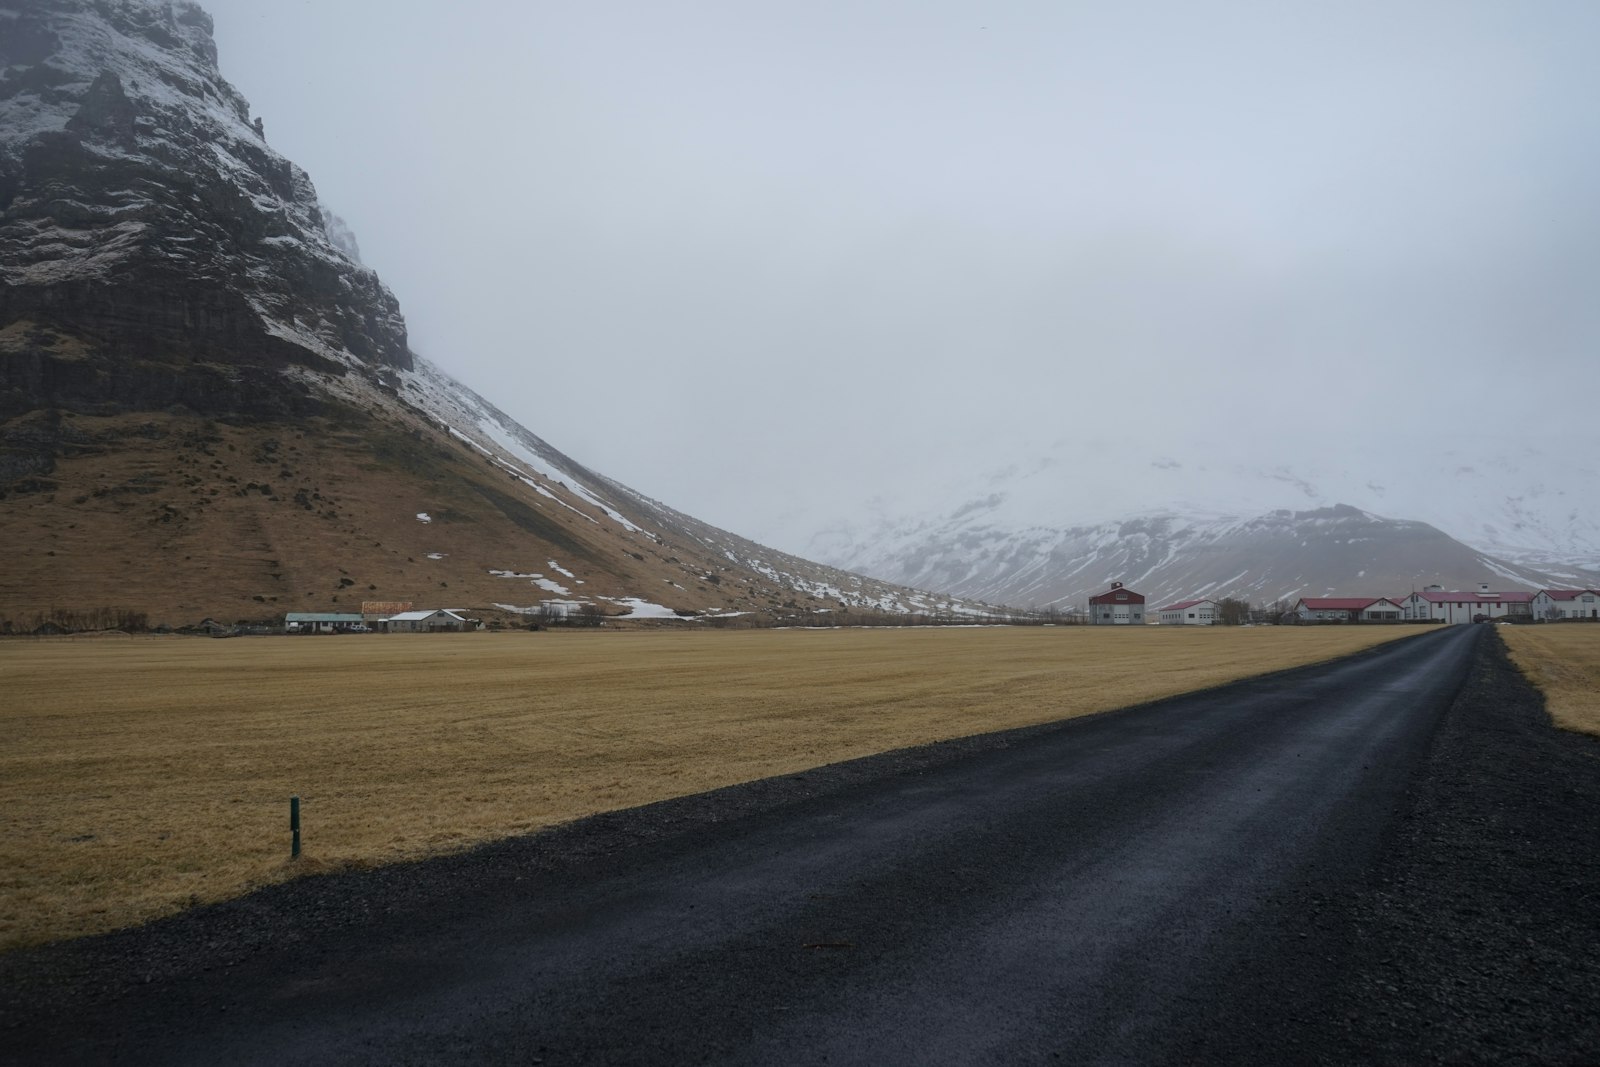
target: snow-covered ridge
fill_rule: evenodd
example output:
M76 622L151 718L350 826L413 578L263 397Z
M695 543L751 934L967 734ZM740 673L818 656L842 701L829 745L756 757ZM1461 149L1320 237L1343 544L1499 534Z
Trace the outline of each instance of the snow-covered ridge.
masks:
M417 356L413 369L396 374L404 398L414 407L426 413L452 435L465 442L548 499L559 500L550 487L562 488L629 532L638 532L640 528L590 486L600 481L581 466L517 423L475 392L455 381L428 361ZM573 509L590 521L595 517Z
M1160 568L1142 545L1157 544L1175 557L1240 538L1274 512L1320 512L1343 505L1393 523L1370 536L1405 542L1404 523L1425 525L1451 537L1476 558L1473 583L1513 571L1519 585L1581 583L1600 568L1600 496L1588 490L1600 482L1600 464L1590 454L1480 435L1446 444L1428 437L1368 442L1341 440L1338 449L1311 455L1263 437L1237 443L1202 441L1181 457L1146 454L1134 443L1057 442L1032 459L997 470L947 474L937 496L923 488L920 503L880 503L820 529L801 548L811 557L885 578L1019 603L1080 595L1087 576L1123 578L1106 570L1119 552L1129 567ZM1256 577L1260 589L1305 585L1320 594L1310 563L1285 575ZM1219 572L1181 593L1191 595L1230 576Z
M879 541L851 543L852 553L835 551L828 561L891 581L945 590L962 596L1023 606L1074 608L1116 579L1146 595L1152 603L1208 596L1267 601L1304 595L1391 595L1433 583L1466 588L1485 580L1525 588L1591 585L1595 574L1534 568L1477 551L1425 523L1387 518L1346 505L1297 511L1281 509L1252 517L1161 514L1079 526L1008 528L968 509L944 525L921 520L886 529Z
M245 354L239 314L257 317L261 336L296 346L333 365L409 364L404 322L393 296L356 257L353 236L320 205L307 173L272 149L244 97L220 75L210 16L194 3L151 0L54 0L0 8L0 188L13 192L0 231L0 268L8 285L2 310L10 317L48 317L51 308L68 308L79 323L97 305L87 292L121 291L159 322L174 279L186 278L210 312L191 333L216 330L218 347ZM185 313L173 308L175 338ZM50 299L32 297L49 287Z
M196 3L125 0L120 3L59 3L46 25L34 25L28 33L53 37L56 49L38 65L52 73L35 88L26 87L0 100L0 155L16 159L39 134L64 133L98 83L133 105L127 118L134 135L124 154L159 150L164 141L189 134L197 125L206 131L208 160L264 213L283 214L303 232L293 235L317 256L346 258L328 236L307 175L269 147L250 119L248 101L219 73L211 19ZM0 10L12 33L24 33L22 12ZM264 180L263 170L288 176L276 188ZM117 150L105 143L94 143L91 150L109 156Z

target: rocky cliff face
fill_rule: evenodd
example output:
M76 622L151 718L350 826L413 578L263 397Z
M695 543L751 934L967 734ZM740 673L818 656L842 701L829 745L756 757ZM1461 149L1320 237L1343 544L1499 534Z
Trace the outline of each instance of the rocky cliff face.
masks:
M397 302L377 276L354 259L345 229L320 206L308 175L269 147L244 98L220 76L210 17L195 4L147 0L0 0L0 388L0 412L37 406L100 407L128 402L130 387L144 404L180 404L214 415L259 405L267 413L301 410L303 392L287 377L258 373L297 365L340 376L352 369L409 368L413 362ZM186 383L196 364L210 367L211 385Z

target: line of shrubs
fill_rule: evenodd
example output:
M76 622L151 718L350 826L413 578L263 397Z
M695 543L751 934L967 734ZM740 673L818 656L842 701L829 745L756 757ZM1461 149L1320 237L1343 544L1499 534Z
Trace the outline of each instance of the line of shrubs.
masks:
M0 618L0 636L49 636L107 632L229 636L280 632L282 627L273 620L239 620L231 625L209 618L197 623L175 627L164 624L152 625L146 612L130 608L102 607L88 610L54 608L15 618Z
M147 613L128 608L103 607L87 610L54 608L17 619L0 619L0 635L50 635L115 630L131 633L149 632L150 627Z

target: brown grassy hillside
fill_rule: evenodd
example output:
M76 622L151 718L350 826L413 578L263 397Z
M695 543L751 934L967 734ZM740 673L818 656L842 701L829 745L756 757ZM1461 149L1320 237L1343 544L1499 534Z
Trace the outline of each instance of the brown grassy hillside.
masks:
M335 408L328 414L291 421L221 421L164 412L97 415L39 412L13 419L4 432L54 440L52 469L12 481L0 502L0 541L9 547L0 583L0 619L19 621L54 608L132 607L149 613L151 623L270 618L288 610L355 611L363 600L402 600L433 606L531 605L556 595L528 578L496 577L491 570L543 576L578 597L639 596L681 610L760 610L793 594L690 545L674 545L658 534L627 531L557 485L544 497L432 427L401 413Z
M766 619L851 609L924 614L950 601L799 560L718 530L587 469L424 360L407 369L329 363L324 369L203 363L166 351L134 358L79 328L20 321L0 328L0 538L8 553L0 579L0 628L29 630L53 613L115 608L144 614L152 625L271 620L290 610L355 611L363 600L464 608L489 618L553 601L623 616L639 601L647 614L700 613Z

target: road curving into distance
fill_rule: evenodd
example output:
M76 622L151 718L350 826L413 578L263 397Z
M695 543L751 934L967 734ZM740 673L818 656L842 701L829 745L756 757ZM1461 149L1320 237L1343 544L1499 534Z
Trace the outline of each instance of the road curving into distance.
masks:
M884 756L615 814L445 860L291 883L146 928L2 959L4 1040L18 1062L367 1063L429 1062L902 1064L1183 1062L1204 1048L1233 1060L1251 1059L1249 1040L1218 1041L1219 1029L1247 1036L1259 1017L1281 1014L1271 990L1323 965L1284 902L1364 885L1438 724L1463 684L1486 627L1456 627L1385 645L1333 664L1302 668L1129 710ZM1256 992L1241 1003L1238 975Z

